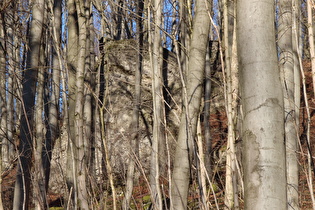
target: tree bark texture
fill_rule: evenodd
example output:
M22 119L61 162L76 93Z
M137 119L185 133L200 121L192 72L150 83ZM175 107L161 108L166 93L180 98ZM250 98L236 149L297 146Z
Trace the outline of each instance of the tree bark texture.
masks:
M284 131L283 95L278 64L275 35L275 4L273 0L262 1L248 0L239 0L237 4L237 25L239 66L243 114L243 129L242 133L243 143L243 159L245 191L245 209L286 209L286 173Z
M76 185L76 181L74 157L74 152L71 144L75 141L75 129L74 125L75 117L74 119L75 111L76 89L75 85L76 77L76 73L78 65L77 59L78 51L78 31L79 31L78 27L77 18L78 14L77 13L75 4L75 0L70 0L67 2L68 14L68 24L67 22L68 30L67 58L68 95L68 106L65 106L65 109L69 109L66 116L65 115L66 120L68 135L67 158L66 180L68 188L68 191L72 194L69 197L70 201L66 201L70 208L71 206L75 207L76 201L76 197L73 192L76 192L77 187Z
M22 101L22 110L20 134L19 156L18 163L18 168L15 186L13 208L15 210L28 209L29 196L30 192L30 177L32 152L32 148L34 133L33 127L35 98L37 77L40 57L40 50L43 26L44 12L44 0L35 0L32 9L32 19L30 29L29 49L27 58L27 62L23 80Z
M288 209L298 209L299 192L298 194L299 167L297 153L298 147L298 134L299 126L296 115L296 108L300 105L295 103L300 100L295 99L296 88L295 83L295 77L299 77L294 70L294 61L292 28L293 24L292 7L292 0L281 0L279 3L280 14L279 12L278 40L278 44L280 52L280 70L283 88L284 98L284 112L285 132L286 154L287 186L287 195Z
M172 209L176 209L178 210L187 208L187 201L189 182L191 162L192 160L191 156L193 149L193 140L196 134L196 129L200 108L201 97L203 80L204 80L204 71L210 25L210 20L208 12L209 5L207 5L207 1L196 1L196 9L195 18L193 24L193 28L189 54L189 61L187 75L187 91L185 96L184 94L184 107L179 128L176 151L175 153L174 166L172 177L171 202Z
M77 0L75 2L78 16L79 34L79 38L78 42L79 46L78 57L78 66L75 79L76 81L75 85L76 89L75 111L74 116L75 121L74 126L75 132L75 139L73 147L74 151L74 159L76 167L75 175L77 176L77 191L75 192L77 196L77 205L79 209L89 209L88 199L87 184L87 176L86 178L87 166L86 153L87 141L84 137L84 86L86 66L86 54L87 32L87 26L89 14L89 8L90 6L89 1Z
M160 209L162 204L160 184L159 177L160 179L160 162L166 163L165 159L166 155L165 150L165 140L164 121L165 113L163 91L162 55L161 34L160 27L162 23L162 11L163 1L159 0L154 0L153 14L154 18L154 31L151 35L152 49L151 53L152 75L152 86L153 108L153 130L152 143L151 160L150 175L151 197L152 201L157 209Z

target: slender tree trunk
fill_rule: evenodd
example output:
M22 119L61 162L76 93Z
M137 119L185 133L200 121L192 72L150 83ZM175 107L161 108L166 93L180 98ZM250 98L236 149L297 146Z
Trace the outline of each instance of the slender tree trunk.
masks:
M223 3L224 5L224 34L225 56L225 72L226 77L225 88L225 93L226 109L228 121L228 139L226 153L227 153L226 162L226 169L225 192L225 205L227 209L237 209L239 208L238 204L236 176L237 176L236 169L236 159L235 142L236 138L235 131L235 121L237 114L238 88L238 84L237 71L238 71L236 47L236 29L234 21L235 21L235 15L234 2L225 0Z
M46 121L46 125L47 133L46 131L45 141L42 154L43 164L45 176L45 187L47 192L50 175L50 166L53 146L53 142L56 140L59 135L59 122L59 109L60 79L61 65L62 67L60 55L61 37L61 26L62 0L55 0L52 9L53 9L53 13L52 17L53 21L53 25L51 29L55 42L55 46L52 47L52 55L53 53L52 62L53 63L52 70L52 75L50 83L46 82L45 105L45 112L49 119ZM51 85L47 88L47 83ZM51 91L49 90L51 86Z
M280 70L283 88L284 98L284 112L285 132L286 154L287 182L287 199L288 209L298 209L299 205L298 180L299 182L298 171L299 170L297 153L298 147L298 134L299 124L296 123L296 115L295 111L297 106L295 96L295 78L296 76L294 70L294 57L292 41L293 41L292 32L293 21L292 14L292 0L281 0L279 6L280 12L279 17L278 38L279 36L278 44L280 52Z
M199 192L200 196L200 205L199 203L200 209L207 210L209 209L208 202L206 178L208 176L209 178L209 175L206 174L205 159L204 151L203 147L201 125L200 120L198 120L197 129L197 135L196 133L197 138L198 158L198 168L199 166L198 173Z
M273 0L262 1L248 0L237 0L237 25L238 49L243 115L243 159L245 191L245 209L287 209L286 188L286 172L284 134L283 109L283 96L278 65L276 46L274 20L275 22L275 4Z
M91 150L94 145L94 138L92 134L94 128L93 123L93 92L95 83L93 78L94 74L94 57L92 53L94 50L93 42L94 44L95 35L93 31L94 23L93 25L93 20L92 5L89 5L89 10L85 10L89 13L86 14L87 20L87 33L86 48L85 69L86 69L84 97L84 128L83 133L84 131L84 137L86 141L85 151L86 155L86 161L88 172L91 172L89 167L93 167L92 150Z
M5 75L6 64L5 51L5 43L1 41L0 44L0 77L1 83L3 79L2 79ZM3 24L4 22L2 18L0 16L0 40L5 40L4 33L4 27L3 29L4 24ZM2 150L0 146L0 174L2 174L2 169L4 164L2 162ZM3 93L0 93L1 102L1 106L5 106L7 104L3 103L7 100L3 100L5 99L5 90L3 95ZM3 210L3 207L2 196L0 193L0 210ZM2 176L0 176L0 192L2 192ZM0 134L1 139L3 139L3 135L1 134ZM7 119L4 120L7 121ZM2 107L1 110L2 112ZM3 117L2 115L1 117Z
M135 156L132 154L137 154L138 147L140 138L139 125L139 116L141 108L141 79L142 67L143 67L142 63L143 57L142 58L143 48L143 22L142 18L144 6L143 0L137 0L137 16L138 14L137 21L137 38L138 40L137 45L137 49L139 53L137 63L137 67L135 73L135 92L134 99L133 122L133 126L134 130L133 131L132 142L130 146L130 153L129 158L130 156L127 174L127 178L126 191L125 196L123 202L123 210L129 209L129 206L132 194L133 188L134 175L135 167L135 162L133 158L131 158Z
M14 44L12 48L8 50L9 66L8 65L7 76L7 97L6 104L7 116L6 129L7 127L6 135L7 139L5 143L4 141L3 147L7 147L2 151L7 153L2 155L3 156L5 160L3 165L7 167L13 159L15 151L13 142L14 124L14 109L15 111L14 102L14 92L17 90L14 90L14 85L16 81L16 78L14 82L14 79L16 71L16 65L14 65L14 60L16 60L17 56L16 57L16 52L18 48L17 39L15 35L12 39L12 41Z
M30 176L32 152L32 143L34 135L33 125L34 115L34 110L37 78L40 56L40 47L42 35L44 14L44 0L35 0L32 9L32 19L30 29L29 49L27 59L27 63L24 75L22 98L22 112L20 134L19 156L18 163L18 168L15 186L13 208L15 210L28 209L30 189Z
M193 146L193 140L196 134L196 129L200 108L202 85L204 77L204 71L208 40L210 25L210 19L208 15L208 11L209 5L207 5L207 1L196 1L196 7L192 33L191 46L189 53L189 61L187 75L187 90L184 89L185 94L184 99L184 111L181 117L181 120L179 128L177 144L174 162L174 167L172 179L171 200L171 208L176 210L187 209L187 200L192 156Z
M33 192L35 208L37 210L46 209L47 202L46 195L47 192L45 188L45 181L43 163L42 154L44 146L45 148L44 141L44 126L42 116L44 108L44 95L45 69L43 68L44 64L44 52L45 50L42 44L40 51L40 60L38 72L37 89L36 99L35 116L35 139L33 148L34 152L34 179L33 184L34 194Z
M153 133L152 142L151 161L150 176L151 198L154 205L156 209L160 209L162 205L162 198L159 179L160 173L160 161L166 157L161 155L165 148L165 138L164 125L163 125L165 113L164 105L163 90L162 91L163 83L163 78L161 60L162 56L161 49L162 49L161 40L160 27L162 23L162 10L163 2L160 0L154 0L154 5L153 9L154 13L154 36L150 35L148 36L152 37L148 39L152 41L152 50L150 50L150 57L152 72L152 85L153 107Z
M77 191L76 178L77 180L76 171L74 160L74 150L72 145L75 140L75 128L74 124L75 120L74 118L75 114L76 88L76 73L78 64L77 60L78 50L78 34L79 32L77 20L78 15L76 9L75 4L75 0L68 0L67 4L68 14L68 21L67 25L68 31L67 57L67 75L66 75L68 79L67 83L68 89L68 95L67 99L68 103L68 108L66 105L65 109L67 109L66 122L67 129L68 133L67 160L66 175L68 190L71 194L68 196L70 200L66 202L68 203L68 208L77 208L77 198L74 193Z
M87 27L87 18L89 15L89 1L77 0L75 2L78 16L79 32L79 38L78 45L79 43L78 60L78 66L76 74L76 92L75 111L74 115L75 123L75 134L74 149L76 170L77 182L77 191L75 192L77 195L77 204L78 208L83 209L89 209L88 201L87 184L87 178L86 174L87 170L86 162L87 160L85 159L87 142L84 138L84 122L83 118L84 108L84 87L86 60Z
M192 24L191 8L190 1L188 0L179 0L179 8L180 8L179 12L180 24L179 34L180 50L179 48L180 62L181 68L185 75L188 67L188 55L189 51L191 34Z
M3 40L5 40L3 47L6 49L3 49L3 53L6 52L4 56L5 56L8 63L8 67L7 65L8 70L6 72L6 68L3 69L3 75L1 83L3 90L5 93L6 87L5 75L6 73L10 74L12 71L14 67L14 60L13 62L14 54L13 46L14 34L14 18L15 14L14 7L12 4L12 10L7 12L6 13L3 17L3 23L2 27L4 35ZM9 133L9 129L12 129L11 124L2 122L1 124L2 132L5 132L4 136L8 136L5 139L4 137L1 142L2 146L1 148L2 152L2 166L4 167L8 167L10 163L9 164L10 159L9 148L10 140L8 135ZM2 116L2 121L6 116L8 120L8 118L10 113L9 113L12 109L13 108L8 106L9 101L12 97L12 94L9 94L6 96L4 92L2 100L7 102L3 103L2 106L6 105L6 108L2 107L2 112L1 110ZM10 84L8 80L8 89L12 86L12 81ZM5 99L8 97L8 100ZM7 92L10 93L9 90Z
M203 117L204 133L204 139L206 147L205 152L205 162L206 172L210 178L212 174L212 160L211 156L212 146L212 142L210 128L210 108L211 102L210 104L211 96L211 90L212 92L211 83L211 72L212 68L211 63L211 44L208 48L206 59L205 74L204 95L204 113Z

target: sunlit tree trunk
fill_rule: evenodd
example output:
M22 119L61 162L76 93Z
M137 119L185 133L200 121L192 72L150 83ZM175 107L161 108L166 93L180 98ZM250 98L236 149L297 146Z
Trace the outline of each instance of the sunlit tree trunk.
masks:
M208 5L207 1L196 1L195 15L193 23L193 28L189 54L189 61L187 73L187 81L186 79L187 87L184 83L184 109L181 118L179 129L174 162L174 167L172 177L171 202L171 208L176 210L187 209L187 200L189 183L191 162L192 161L193 141L196 134L196 129L200 108L203 79L204 79L204 71L208 40L210 25L210 20L208 12L209 5Z
M296 104L295 93L296 93L295 78L300 76L295 74L294 69L294 61L292 29L293 25L292 11L292 0L281 0L279 6L280 11L279 15L278 38L278 44L280 52L280 70L283 88L284 98L284 112L285 132L286 154L287 180L287 199L288 209L298 209L299 205L298 180L299 182L298 171L299 170L297 153L298 149L298 135L299 125L296 121L296 107L299 107L299 104Z
M6 106L7 116L6 129L7 127L6 136L7 140L3 144L4 147L3 152L7 152L2 155L5 159L3 165L7 167L9 165L13 158L15 154L13 135L15 128L14 112L17 111L17 105L15 108L14 103L14 96L16 91L19 91L13 87L17 84L16 75L15 76L17 68L13 61L17 58L16 54L18 53L18 40L15 35L14 37L12 37L13 47L9 48L7 57L8 59L7 80L7 95Z
M165 156L161 156L163 150L162 145L165 145L165 139L164 124L163 126L165 112L164 105L163 91L162 90L163 85L162 62L161 64L162 53L161 34L160 27L162 23L162 12L163 2L160 0L154 0L153 3L154 31L154 35L150 34L149 37L150 46L152 43L152 50L149 46L150 59L152 72L152 85L153 107L153 129L151 158L150 175L151 199L154 204L156 209L160 209L162 205L162 199L159 178L161 172L159 167L160 163Z
M36 88L37 77L40 57L40 48L42 36L44 13L44 0L36 0L33 2L32 13L32 19L30 29L29 48L26 67L23 80L22 101L22 115L21 120L19 152L18 164L18 168L15 186L13 208L15 210L28 209L30 190L30 176L32 152L32 145L34 134L33 125Z
M245 192L245 209L287 209L286 188L286 166L285 157L283 97L278 64L275 35L275 2L272 0L263 1L247 0L237 0L237 25L238 49L243 115L243 129L242 133L243 145L243 160Z
M224 20L224 42L225 50L224 48L225 56L225 72L226 77L225 88L225 98L226 108L228 123L228 136L226 154L226 165L225 188L225 205L227 209L238 209L238 199L236 178L237 174L236 167L236 153L235 149L236 133L236 121L238 101L238 73L236 41L236 24L234 23L235 19L236 12L235 8L234 1L228 1L226 0L223 2L224 6L223 12Z
M3 47L6 49L3 49L3 53L6 58L8 64L6 68L3 69L3 74L1 84L1 89L5 92L6 88L6 79L5 75L6 73L10 75L9 78L12 78L11 73L14 68L14 63L13 59L14 52L13 48L14 44L14 19L15 13L13 4L12 6L13 8L7 11L3 17L3 25L1 26L3 30L3 35L4 35L3 39L6 42L3 42ZM13 109L11 103L11 107L8 106L9 100L13 97L9 89L12 85L12 82L8 80L8 96L5 96L5 93L4 93L2 98L3 104L1 104L1 114L2 112L1 120L4 120L7 116L7 122L1 122L1 129L3 133L3 137L6 136L6 138L2 138L1 144L2 156L2 167L8 167L10 163L9 164L10 159L9 148L10 143L9 140L9 128L12 132L12 126L11 128L12 123L9 123L8 118L9 120L9 115ZM8 100L5 98L8 97Z

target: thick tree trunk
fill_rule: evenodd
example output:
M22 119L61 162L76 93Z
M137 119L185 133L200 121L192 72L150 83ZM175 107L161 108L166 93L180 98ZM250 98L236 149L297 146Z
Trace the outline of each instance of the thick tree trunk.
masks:
M283 97L277 57L274 20L275 22L275 4L273 0L262 1L248 0L239 0L237 3L237 25L238 49L243 115L243 159L245 191L245 209L287 209L286 194L286 167L285 158Z
M196 129L200 108L201 97L204 75L205 61L208 43L208 39L210 26L210 20L208 12L209 5L207 5L207 1L197 1L191 42L189 54L189 61L187 73L187 88L184 95L184 110L182 114L179 128L177 144L175 155L171 194L171 208L176 210L187 209L187 200L191 165L193 148L193 140L196 134Z

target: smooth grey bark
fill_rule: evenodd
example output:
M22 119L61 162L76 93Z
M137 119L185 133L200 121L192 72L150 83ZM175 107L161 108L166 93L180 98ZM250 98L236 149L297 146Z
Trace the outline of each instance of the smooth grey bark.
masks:
M160 164L164 159L165 155L162 155L165 150L165 142L164 121L165 113L163 91L163 84L162 61L162 53L161 34L160 27L162 23L162 12L163 2L160 0L154 0L154 5L153 10L155 13L153 14L154 18L154 32L150 34L149 42L151 41L149 49L151 66L152 70L152 86L153 108L153 122L152 145L151 155L150 176L151 199L156 209L160 209L162 205L162 198L159 179L160 177ZM152 49L150 49L152 43Z
M285 155L284 126L283 95L278 64L275 35L275 2L272 0L261 1L249 0L239 0L237 3L237 28L239 65L243 115L243 129L242 133L243 145L243 160L245 192L245 209L287 209L286 188L286 168Z
M74 159L76 167L75 174L77 177L77 189L75 193L77 197L77 207L80 209L89 209L88 197L87 186L87 178L86 174L87 170L86 150L87 143L87 139L84 138L84 98L84 87L86 64L86 57L87 29L88 31L87 24L89 15L90 1L75 0L75 3L78 16L79 34L79 39L78 41L79 47L77 60L78 64L75 80L76 79L75 87L76 89L75 111L74 115L75 123L74 121L75 129L75 139L73 143L74 155Z
M60 84L61 68L60 70L61 63L59 54L61 47L61 27L62 19L61 21L62 7L62 0L54 0L53 9L53 19L54 23L51 29L53 38L55 36L55 46L52 46L52 73L51 82L46 81L45 94L45 112L47 117L48 115L48 120L46 120L46 128L45 141L42 153L42 157L44 172L45 182L45 187L48 192L48 185L50 177L50 166L53 146L53 142L58 138L59 134L59 122L59 106ZM47 80L47 74L46 77Z
M14 99L15 91L17 91L18 90L14 88L15 84L17 87L19 82L16 79L16 73L18 69L14 63L15 60L17 60L19 52L18 44L18 40L17 36L14 36L13 31L16 31L17 27L17 26L13 25L11 31L12 29L12 33L8 33L8 36L10 44L8 42L9 47L8 48L8 57L7 55L9 65L8 68L7 72L8 76L7 81L7 103L6 101L7 109L7 142L3 143L6 148L2 151L7 152L7 154L4 154L6 160L8 161L7 164L12 160L15 154L15 150L13 142L14 124L14 110L15 112L14 103Z
M280 52L280 70L283 88L284 98L284 112L285 132L286 154L287 180L287 201L288 209L299 209L299 193L298 189L299 181L299 168L297 152L298 150L298 136L299 124L296 115L296 107L299 107L298 100L295 99L296 87L294 78L299 77L299 73L294 71L293 37L292 29L293 25L292 6L292 0L280 0L279 5L279 12L278 41L278 45Z
M184 107L179 128L174 163L174 167L172 177L171 200L171 209L181 210L182 209L187 209L187 200L191 165L193 148L193 141L196 134L197 121L199 115L203 80L204 78L204 71L210 25L210 20L208 12L209 5L207 1L196 1L195 15L193 25L192 37L190 46L186 85L187 89L184 89Z
M42 118L44 107L44 90L45 76L44 62L45 50L43 45L41 45L40 52L40 59L38 71L37 82L36 95L35 118L35 134L33 150L34 156L34 169L33 178L34 176L33 187L34 191L33 192L35 209L37 210L49 208L48 205L46 195L47 192L45 186L45 181L43 163L42 154L44 146L45 148L44 141L44 124Z
M71 194L67 196L71 201L67 201L68 208L76 208L77 201L76 203L77 198L74 192L78 191L77 190L75 170L76 171L74 160L74 153L73 149L72 144L75 140L75 128L74 124L75 106L76 95L75 94L76 89L75 85L76 77L76 73L78 64L77 60L78 50L79 45L78 42L78 38L79 32L77 20L78 15L76 9L75 4L75 0L68 0L67 4L68 14L68 21L67 25L68 31L67 56L67 75L68 79L67 83L68 89L68 98L67 96L68 105L64 108L69 110L64 113L69 114L65 116L68 135L67 155L66 180L68 191Z
M32 19L30 27L29 49L27 59L26 68L24 72L22 96L22 114L21 119L19 152L18 165L14 194L13 210L28 209L30 189L30 178L32 151L32 146L34 134L33 128L35 99L36 89L37 75L40 57L40 47L43 27L44 11L44 0L36 0L33 2L32 13Z

